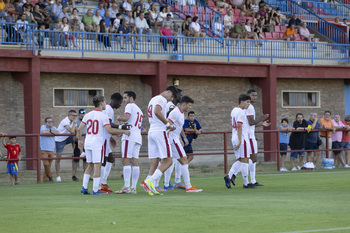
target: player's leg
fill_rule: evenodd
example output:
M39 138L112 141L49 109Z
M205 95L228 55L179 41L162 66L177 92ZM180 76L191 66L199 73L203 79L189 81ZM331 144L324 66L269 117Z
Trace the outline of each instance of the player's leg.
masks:
M92 195L97 195L106 194L99 191L100 187L100 175L101 165L103 161L104 155L104 149L102 145L102 148L98 150L92 150L92 162L94 165L94 171L93 184L93 188Z
M173 157L173 164L165 171L164 176L164 190L173 189L173 186L172 186L170 181L172 173L174 169L174 166L175 162Z
M138 156L134 158L132 158L132 179L131 192L132 194L136 194L136 185L137 185L140 173L140 169L138 160ZM142 146L139 143L140 147Z
M232 165L230 170L228 174L224 178L226 187L230 189L231 187L231 182L235 187L235 180L236 176L240 171L241 173L241 167L240 154L242 153L241 151L243 148L241 142L241 145L237 151L234 151L234 153L236 158L236 162ZM238 143L238 139L237 138L232 141L233 148L235 148Z
M252 139L250 139L251 155L250 154L249 169L250 173L251 183L256 186L264 186L256 181L256 171L257 153L257 142L255 138Z
M182 173L183 169L184 159L180 161L178 160L184 157L186 158L187 169L188 167L188 162L184 148L183 148L178 140L174 140L171 145L172 155L173 153L173 159L175 167L175 176L174 189L184 189L184 190L188 187L181 183L181 174L184 178L184 181L186 175Z
M65 145L65 141L61 142L56 142L56 158L61 158L62 153ZM58 160L55 160L56 179L57 182L61 182L60 171L60 159L56 159Z
M88 190L88 184L90 179L90 175L94 168L94 166L92 162L92 150L85 150L86 158L86 162L87 166L84 172L83 181L82 190L81 188L81 193L86 194L84 195L88 195L90 194Z
M122 156L123 172L124 186L119 190L115 192L116 194L129 193L130 193L130 186L131 170L130 159L132 158L132 154L133 144L131 141L127 140L123 140L122 143Z
M181 164L177 159L175 162L175 177L174 188L177 189L185 189L185 186L186 185L182 184L181 180L181 176L183 176L182 172L182 168Z

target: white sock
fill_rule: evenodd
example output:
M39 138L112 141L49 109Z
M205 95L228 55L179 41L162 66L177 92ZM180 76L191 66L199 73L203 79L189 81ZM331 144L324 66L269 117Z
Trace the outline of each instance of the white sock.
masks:
M124 187L130 187L131 170L131 166L124 166L123 169L124 185Z
M192 187L190 181L190 177L188 167L190 166L187 164L183 165L181 165L181 168L182 174L186 188L187 189Z
M232 166L228 174L230 179L234 175L236 176L241 170L241 164L242 164L241 162L237 160Z
M103 166L101 166L100 173L100 177L103 178L104 176L105 167ZM103 179L99 179L101 180L101 184L104 184L106 183L103 183Z
M243 182L245 186L248 185L248 176L249 164L247 163L241 163L241 171L243 178Z
M171 177L174 167L174 163L172 163L172 164L164 173L164 186L168 187L169 185L169 184Z
M156 183L157 180L160 179L161 175L162 177L162 172L158 169L157 168L153 175L149 178L152 183Z
M96 178L93 178L93 191L96 192L99 190L100 186L99 183L100 185L100 177Z
M107 184L107 178L108 178L112 167L112 163L108 162L106 162L105 169L104 169L103 184Z
M86 190L88 187L89 180L90 178L90 174L84 174L83 181L83 186Z
M156 179L154 184L156 188L157 187L159 186L159 182L163 174L158 178Z
M136 188L140 173L140 170L139 166L133 166L132 171L132 184L131 188Z
M256 183L255 174L256 174L255 169L256 171L256 163L253 163L252 160L249 160L249 166L250 176L251 182L252 184Z
M182 171L181 166L182 166L180 162L176 160L175 165L175 183L180 183L181 181L181 169Z

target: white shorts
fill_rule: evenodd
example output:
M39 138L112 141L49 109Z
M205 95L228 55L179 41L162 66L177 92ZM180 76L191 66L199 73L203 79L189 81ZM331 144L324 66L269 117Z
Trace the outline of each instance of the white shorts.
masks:
M243 139L240 146L238 150L234 150L235 155L236 159L243 158L249 158L250 156L250 145L249 141ZM234 139L232 142L234 148L238 143L238 139Z
M110 147L110 141L106 139L105 138L104 149L104 156L107 157L108 157L109 153L113 152L112 151Z
M257 140L255 138L251 138L249 139L250 145L250 154L257 154L258 150L257 144Z
M173 159L177 160L178 159L183 158L181 157L186 157L186 154L179 140L175 141L174 139L170 144L173 157Z
M172 155L167 135L166 136L166 131L158 131L154 132L149 132L148 135L148 155L149 159L159 158L162 159L172 157Z
M104 146L102 146L101 149L92 149L94 150L85 149L86 158L86 162L89 163L103 163L104 155Z
M134 158L138 159L139 157L139 153L141 146L142 145L136 142L127 140L123 140L122 143L122 158Z

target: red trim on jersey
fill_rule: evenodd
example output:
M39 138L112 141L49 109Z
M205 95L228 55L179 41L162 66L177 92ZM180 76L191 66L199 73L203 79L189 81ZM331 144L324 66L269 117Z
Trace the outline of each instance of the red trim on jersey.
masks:
M183 113L179 107L177 108L179 109L181 113Z
M159 106L161 109L162 111L162 107L158 104L155 106Z
M106 158L106 151L107 147L106 149L107 144L107 140L105 140L103 147L103 153Z
M174 143L177 151L181 159L182 157L183 159L183 155L177 143L176 144L174 139L173 141Z
M168 120L172 122L174 125L174 122L169 118Z
M109 124L105 124L104 127L107 125L111 125Z
M86 122L82 121L80 122L86 124Z
M130 114L132 113L127 112L123 113L126 114L132 115Z
M244 142L244 158L247 158L247 147L245 139Z
M125 142L124 156L124 158L127 158L128 145L129 141L127 139Z
M249 139L250 141L251 150L252 154L256 154L256 152L255 152L252 139Z
M93 111L98 111L103 112L100 110L96 110L96 109Z
M171 157L169 145L167 135L166 137L166 133L164 130L163 133L165 139L167 152L167 156L168 158Z
M236 122L239 123L243 124L243 122L239 121Z
M251 116L255 116L253 115L247 115L247 117Z

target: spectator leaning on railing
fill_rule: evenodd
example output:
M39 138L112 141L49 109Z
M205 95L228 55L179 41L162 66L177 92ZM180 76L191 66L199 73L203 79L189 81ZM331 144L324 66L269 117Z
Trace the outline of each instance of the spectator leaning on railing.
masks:
M332 149L340 149L342 148L341 144L343 132L340 130L348 130L349 128L346 124L346 126L342 123L340 114L336 114L335 113L334 118L332 121L336 130L336 132L332 134L331 139L332 137ZM341 165L346 168L350 168L347 164L345 164L343 159L342 156L341 150L334 150L333 153L334 161L334 165L337 160L338 162L339 167Z
M332 138L331 140L332 132L336 133L335 132L335 130L334 125L331 118L331 112L327 110L327 111L324 112L324 117L319 120L320 125L321 125L320 129L325 129L329 131L327 132L320 132L320 136L322 141L322 146L321 144L320 149L326 149L326 134L328 137L328 149L331 149L332 147ZM324 155L327 152L322 152L320 153Z
M319 144L319 132L309 132L307 135L307 139L306 150L318 150L320 145ZM317 114L318 113L312 112L311 111L309 120L307 122L308 125L312 127L311 128L310 130L318 130L320 129L320 125L318 121ZM311 168L316 168L315 166L318 159L320 153L319 151L315 151L315 152L307 152L307 162L309 163L313 163L312 167L308 167ZM312 159L311 159L312 153L314 153L313 161Z
M294 121L293 125L293 129L296 130L300 130L300 132L292 132L290 138L289 145L292 151L299 150L302 152L291 152L291 156L290 154L291 160L292 170L290 171L295 171L300 170L303 165L304 158L305 154L302 150L306 150L305 149L306 145L306 132L305 130L307 129L308 125L302 113L297 113L296 116L296 121ZM295 167L295 161L298 157L299 155L299 162L297 167Z
M345 149L349 149L348 150L344 150L345 153L346 163L349 167L350 165L350 130L341 132L343 133L342 137L341 148ZM350 115L346 115L344 120L341 122L349 129L350 129Z

